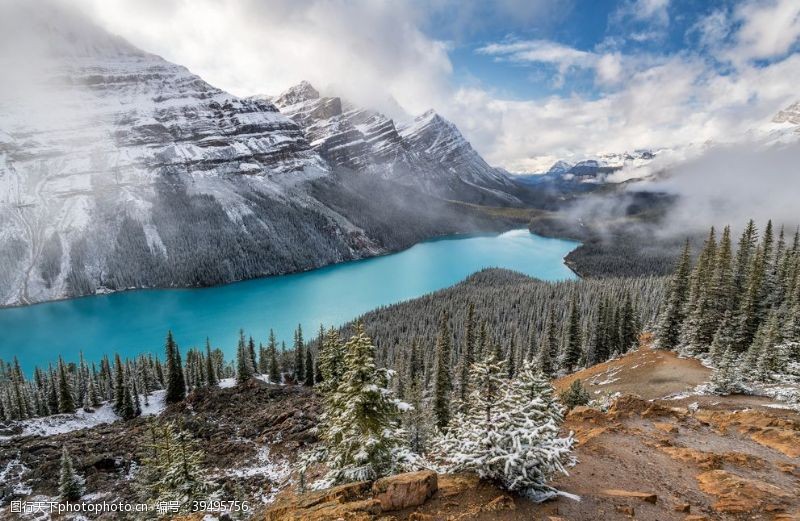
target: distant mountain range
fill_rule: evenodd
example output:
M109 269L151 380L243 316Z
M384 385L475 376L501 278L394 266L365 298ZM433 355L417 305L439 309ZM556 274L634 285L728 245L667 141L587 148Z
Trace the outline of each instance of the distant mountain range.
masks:
M183 67L143 51L67 11L15 3L31 23L24 32L42 38L41 55L29 60L21 76L6 70L3 81L11 84L0 104L0 305L13 305L131 288L209 285L265 275L292 272L399 249L438 234L464 232L497 225L482 218L465 216L450 200L499 205L517 205L519 188L508 176L486 164L453 124L431 111L402 127L375 111L356 108L338 98L323 98L306 82L273 99L236 97L213 86Z

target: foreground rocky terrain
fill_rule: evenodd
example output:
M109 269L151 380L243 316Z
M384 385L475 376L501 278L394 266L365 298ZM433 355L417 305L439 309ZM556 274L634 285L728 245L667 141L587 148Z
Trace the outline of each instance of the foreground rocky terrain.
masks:
M567 476L557 476L553 484L565 495L541 505L509 494L470 475L437 475L431 471L392 477L374 484L355 484L317 492L300 493L291 467L299 452L317 440L313 430L320 407L313 392L301 386L273 386L256 379L238 387L227 381L222 388L192 393L185 403L165 408L158 419L181 423L205 451L204 469L228 499L248 500L253 509L246 518L257 520L496 520L565 520L624 519L660 520L797 519L800 514L800 415L781 402L758 396L713 396L700 393L711 372L695 360L677 358L674 353L644 348L553 382L561 390L580 377L594 401L587 407L577 407L568 414L563 430L575 432L578 463ZM6 427L0 436L0 517L17 520L9 511L10 499L47 500L57 497L58 462L62 444L73 454L77 471L87 478L85 501L135 501L138 496L135 475L146 450L151 415L125 422L117 422L56 434L31 435ZM214 519L200 515L180 519Z
M506 493L469 475L438 475L435 491L429 484L432 478L424 473L388 479L397 498L393 504L386 500L386 482L373 489L366 485L354 485L326 491L297 495L290 490L279 495L275 504L253 519L286 520L382 519L442 521L464 519L493 520L625 520L629 519L698 521L705 520L752 519L776 520L800 519L800 498L796 495L800 482L800 414L764 398L745 396L707 396L696 394L695 388L708 379L710 371L695 360L679 359L673 353L643 348L621 358L579 372L554 382L558 389L565 389L574 380L581 377L593 397L606 405L579 407L569 413L563 428L576 432L578 465L566 476L558 477L553 484L567 494L542 505Z

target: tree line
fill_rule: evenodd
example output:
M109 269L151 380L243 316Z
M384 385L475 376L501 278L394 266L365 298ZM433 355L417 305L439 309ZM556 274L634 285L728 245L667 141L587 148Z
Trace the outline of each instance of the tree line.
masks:
M657 328L657 342L659 346L708 360L715 367L714 384L721 393L739 389L743 382L766 382L780 380L787 373L800 373L800 267L800 231L788 241L783 227L776 233L770 220L761 234L752 219L745 227L734 248L730 227L725 226L719 239L713 226L693 266L689 244L685 247L670 282L663 313Z

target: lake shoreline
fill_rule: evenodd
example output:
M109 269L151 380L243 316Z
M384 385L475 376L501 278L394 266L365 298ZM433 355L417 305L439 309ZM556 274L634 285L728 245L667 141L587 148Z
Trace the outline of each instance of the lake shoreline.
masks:
M274 329L279 339L291 339L291 332L300 322L307 331L316 331L318 325L337 326L375 308L415 298L456 284L480 269L495 267L512 270L543 280L562 280L579 278L565 261L565 256L579 246L578 242L541 237L522 227L498 233L453 234L430 239L399 252L332 264L318 269L246 280L208 287L137 289L0 309L0 325L7 333L0 343L0 358L19 356L24 366L38 365L60 354L71 360L81 353L89 361L117 351L124 356L160 352L167 330L172 330L181 348L201 346L207 337L229 355L240 327L260 341L269 329Z

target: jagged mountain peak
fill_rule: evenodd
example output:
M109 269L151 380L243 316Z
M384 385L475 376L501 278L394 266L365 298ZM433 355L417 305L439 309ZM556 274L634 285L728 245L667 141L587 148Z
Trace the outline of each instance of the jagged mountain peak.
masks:
M775 123L789 123L795 125L800 125L800 100L790 105L776 114L772 120Z
M274 102L277 106L282 107L293 105L299 103L321 98L319 91L314 88L308 81L304 80L298 84L291 87L275 98Z

